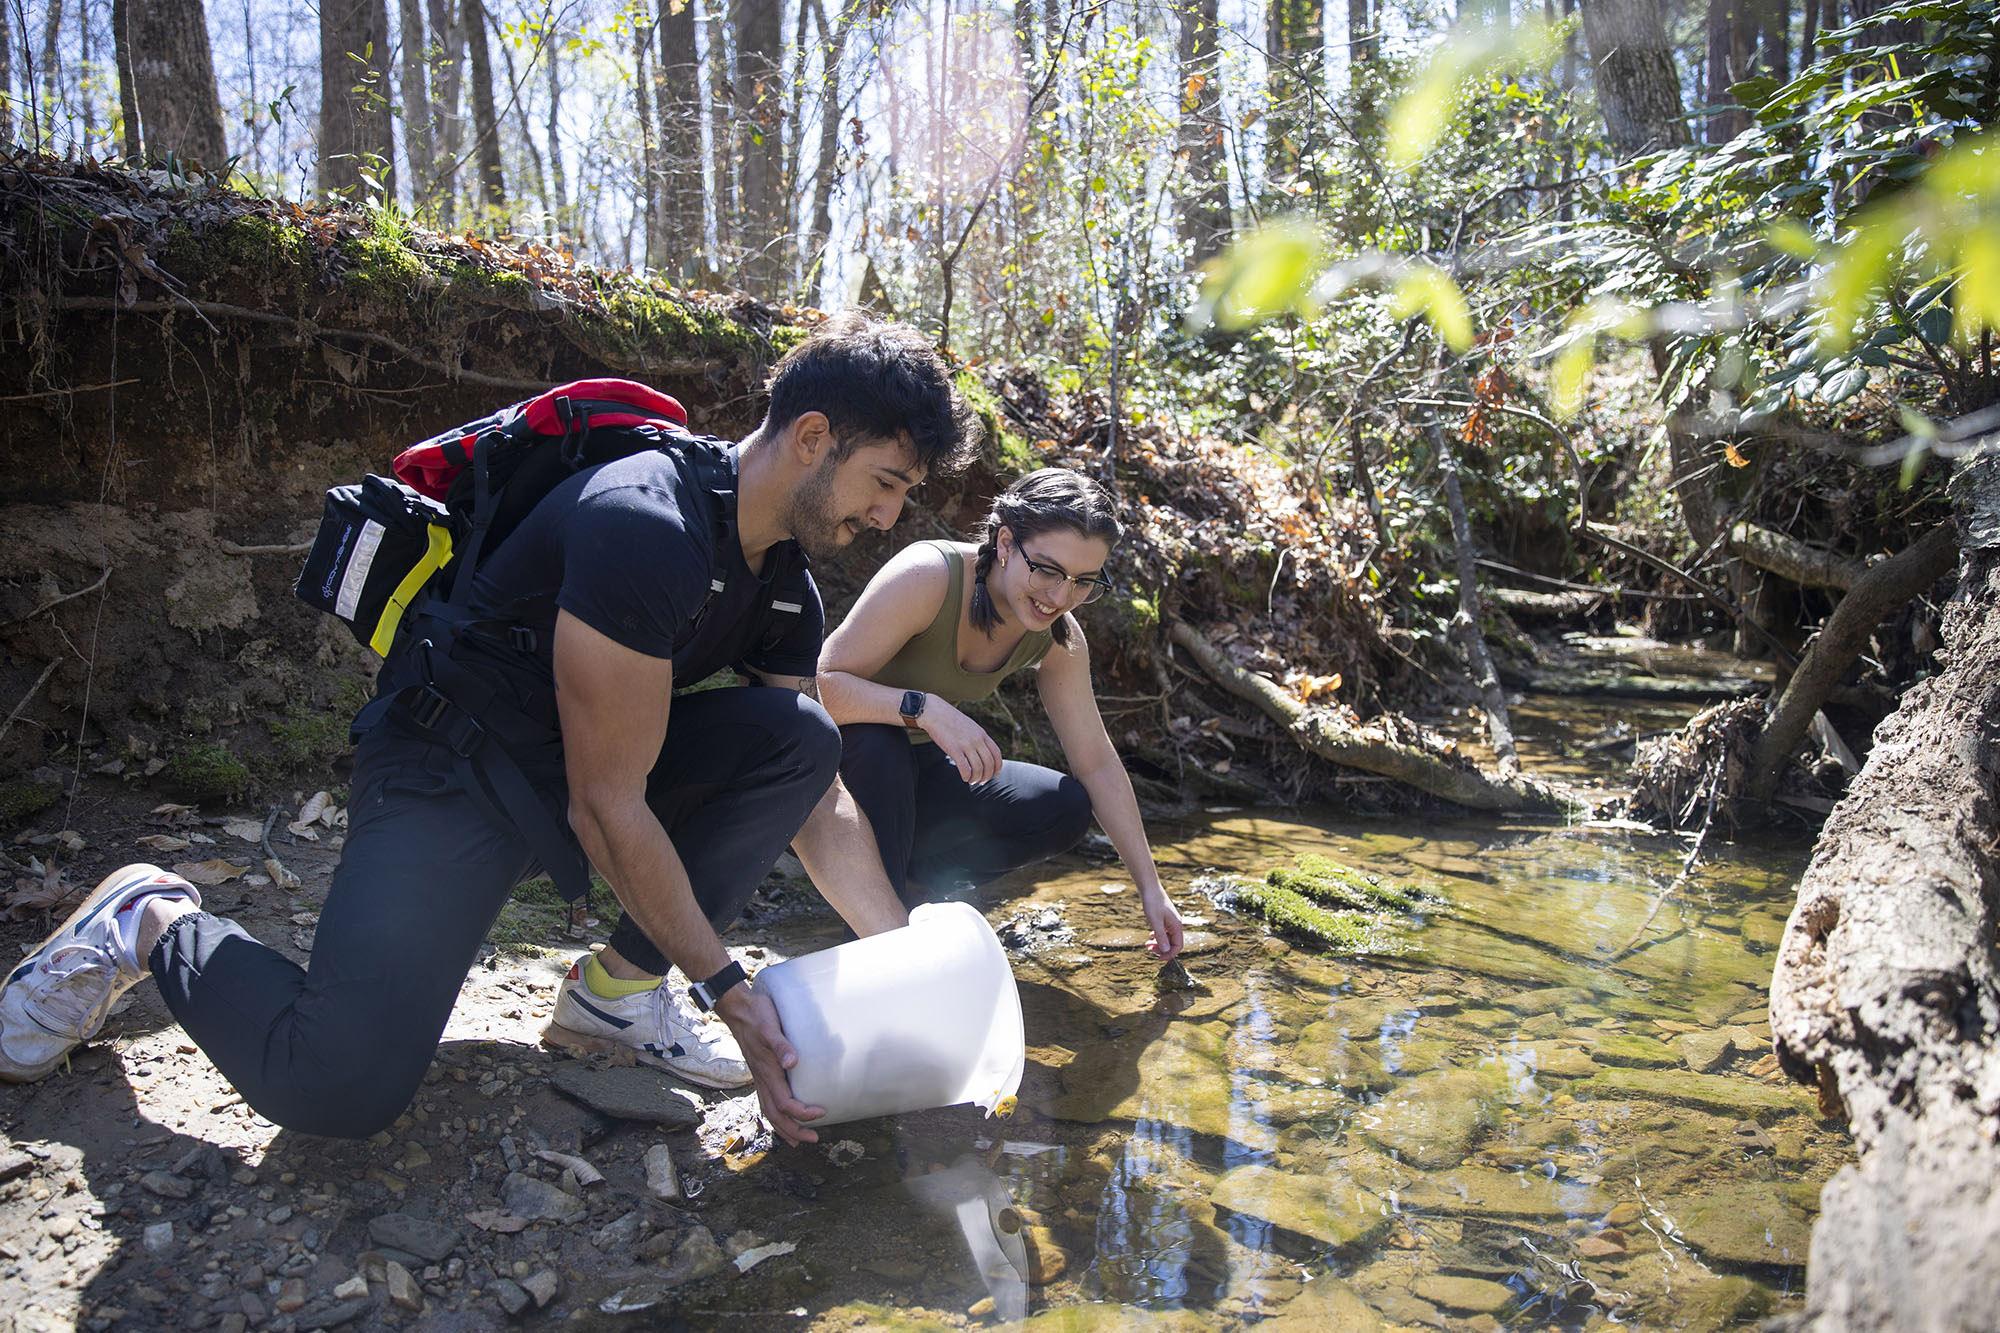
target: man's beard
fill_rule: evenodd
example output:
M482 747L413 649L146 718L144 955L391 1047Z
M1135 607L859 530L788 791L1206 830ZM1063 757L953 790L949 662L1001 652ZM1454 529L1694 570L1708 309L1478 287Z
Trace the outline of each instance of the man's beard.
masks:
M843 522L832 514L833 475L836 467L830 458L824 458L793 491L786 505L785 520L788 531L810 558L821 560L828 559L839 551L838 532Z

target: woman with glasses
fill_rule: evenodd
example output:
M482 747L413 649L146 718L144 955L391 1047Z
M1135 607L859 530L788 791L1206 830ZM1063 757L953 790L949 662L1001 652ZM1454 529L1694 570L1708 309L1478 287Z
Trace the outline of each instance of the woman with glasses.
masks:
M1095 816L1138 886L1155 956L1165 960L1180 952L1183 928L1155 868L1130 780L1108 737L1093 695L1085 636L1073 612L1110 590L1104 570L1121 532L1110 497L1093 481L1067 469L1049 468L1022 477L995 499L979 544L927 540L904 549L884 566L822 649L817 682L821 701L843 732L842 780L871 826L887 877L905 905L956 893L1068 849L1081 839ZM1032 668L1041 698L1074 776L1003 757L993 739L958 706L988 697L1008 675ZM809 847L799 847L811 873L838 869L814 866Z

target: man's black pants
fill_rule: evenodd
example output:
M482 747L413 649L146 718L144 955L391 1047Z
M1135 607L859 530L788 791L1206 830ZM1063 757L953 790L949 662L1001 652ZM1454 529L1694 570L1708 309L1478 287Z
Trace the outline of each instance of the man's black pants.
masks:
M432 1059L459 989L512 888L537 870L524 841L454 783L450 753L398 731L392 721L367 735L357 751L347 839L319 920L309 965L304 970L230 921L199 912L180 917L162 936L148 960L171 1012L255 1111L288 1129L358 1139L385 1129L410 1103ZM719 932L734 921L832 781L840 754L839 732L822 708L792 690L750 687L700 691L674 700L665 744L648 784L647 799L673 840L704 913ZM616 929L611 942L630 962L662 974L669 964L629 920ZM559 783L546 796L566 826Z
M1006 759L996 777L976 786L966 784L936 744L912 744L901 725L853 724L840 728L843 746L840 770L843 784L869 819L888 878L905 905L959 892L1069 849L1082 839L1094 818L1089 794L1074 777L1037 765Z

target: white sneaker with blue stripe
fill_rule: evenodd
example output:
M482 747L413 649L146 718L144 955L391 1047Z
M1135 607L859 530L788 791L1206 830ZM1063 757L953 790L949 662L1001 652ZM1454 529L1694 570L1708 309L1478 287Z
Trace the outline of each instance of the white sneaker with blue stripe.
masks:
M722 1020L699 1012L683 994L685 984L670 978L651 988L617 998L605 998L591 990L584 976L587 954L572 966L559 988L553 1018L542 1035L544 1045L582 1055L604 1055L621 1062L639 1061L659 1067L692 1084L723 1090L746 1087L754 1081L737 1042Z
M158 894L186 897L199 907L200 893L184 879L148 864L133 864L108 875L60 927L9 973L0 988L0 1081L27 1082L40 1079L61 1064L73 1048L99 1033L114 1002L147 974L135 951L140 903Z

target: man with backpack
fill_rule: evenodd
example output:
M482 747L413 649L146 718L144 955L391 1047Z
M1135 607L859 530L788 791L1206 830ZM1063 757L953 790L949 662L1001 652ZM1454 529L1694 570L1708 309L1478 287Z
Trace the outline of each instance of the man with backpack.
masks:
M521 429L543 402L426 451L463 466L450 511L380 477L368 480L420 516L436 509L434 554L460 538L458 563L411 565L375 625L355 629L389 646L374 700L359 717L347 836L305 969L201 908L195 887L149 865L115 871L0 987L0 1079L39 1079L100 1029L115 998L150 972L176 1019L260 1115L299 1131L360 1139L389 1126L419 1087L465 975L512 888L541 868L571 897L586 891L593 864L625 910L603 954L580 959L562 984L547 1041L578 1049L620 1049L710 1088L755 1085L767 1119L790 1142L815 1138L784 1074L794 1058L770 1001L747 982L718 939L816 806L838 800L839 734L812 689L824 617L806 559L893 524L912 485L964 462L971 420L942 360L916 331L849 314L829 321L777 364L763 424L737 446L682 434L663 412L633 433L592 428L591 420L639 421L619 405L554 399L560 442ZM326 586L351 618L396 542L396 517L382 511L341 531ZM841 886L833 906L862 934L902 921L887 880ZM763 686L672 693L732 666ZM671 961L696 983L686 991L659 982ZM314 598L315 551L299 593Z

